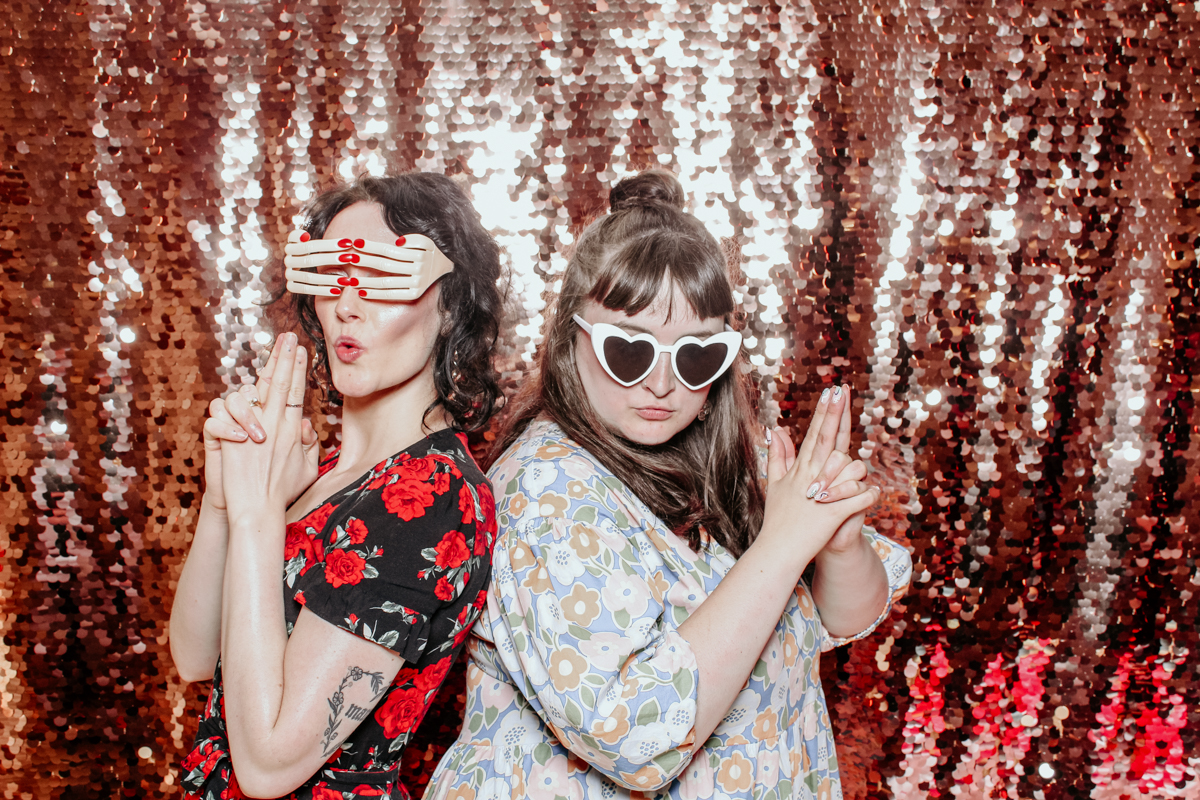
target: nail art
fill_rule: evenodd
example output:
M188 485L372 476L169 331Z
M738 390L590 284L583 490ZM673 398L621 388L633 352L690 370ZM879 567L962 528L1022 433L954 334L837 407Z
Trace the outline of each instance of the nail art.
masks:
M842 388L839 384L839 386L835 387L833 391L833 398L836 399L840 398L842 392Z
M401 237L397 238L395 242L396 246L403 246L405 243L405 237L401 236Z
M824 403L828 401L830 394L830 390L827 388L823 390L820 398L820 402Z
M360 238L354 240L353 244L356 249L362 249L365 245L365 240Z
M817 497L817 501L823 501L829 497L829 492L821 492Z
M343 248L347 248L352 246L353 244L352 240L348 238L343 238L338 241L338 247Z
M765 440L767 445L770 446L772 442L772 432L770 428L765 428Z
M299 238L300 242L308 242L311 238L309 232L302 232Z
M817 493L820 489L820 483L815 481L810 487L807 493L807 498L812 499Z

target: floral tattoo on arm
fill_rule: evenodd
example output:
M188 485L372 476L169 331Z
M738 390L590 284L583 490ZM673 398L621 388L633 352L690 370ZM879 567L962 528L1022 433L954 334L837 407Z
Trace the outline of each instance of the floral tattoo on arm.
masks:
M357 666L351 666L335 692L327 701L330 708L330 713L322 741L323 755L327 757L335 751L339 742L338 730L343 719L348 719L358 722L365 718L386 687L382 672L368 672ZM345 691L364 677L370 678L371 702L366 708L352 703L346 708Z

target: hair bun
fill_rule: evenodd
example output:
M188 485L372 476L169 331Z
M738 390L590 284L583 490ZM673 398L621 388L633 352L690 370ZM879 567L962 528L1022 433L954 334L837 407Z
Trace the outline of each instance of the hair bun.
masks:
M622 180L610 190L609 201L610 212L616 212L637 207L669 206L681 211L687 201L682 187L673 174L664 170L650 169Z

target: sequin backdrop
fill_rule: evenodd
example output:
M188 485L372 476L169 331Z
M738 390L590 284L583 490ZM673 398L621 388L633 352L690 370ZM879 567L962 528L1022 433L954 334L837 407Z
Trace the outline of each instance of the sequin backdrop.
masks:
M875 637L824 659L848 797L1200 797L1197 758L1196 453L1198 125L1197 7L1183 2L892 0L774 5L748 3L270 2L11 3L0 32L0 256L3 260L3 466L0 529L0 787L5 797L154 797L178 795L179 768L205 688L181 684L168 657L165 619L201 497L199 430L208 399L250 378L264 343L262 260L285 239L299 205L323 185L363 170L423 168L463 176L512 265L514 310L500 353L508 386L516 385L535 348L544 299L564 264L562 252L619 176L656 164L678 172L710 230L741 245L750 353L762 391L761 418L802 429L820 388L838 379L853 384L862 451L888 491L876 524L913 547L917 579L905 604ZM437 750L417 748L409 765L418 779ZM326 440L335 437L335 418L319 417Z

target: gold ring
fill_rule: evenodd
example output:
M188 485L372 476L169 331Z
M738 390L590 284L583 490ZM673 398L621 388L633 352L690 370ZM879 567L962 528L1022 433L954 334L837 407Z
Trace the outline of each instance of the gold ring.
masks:
M303 404L301 403L299 404L285 404L287 408L302 408Z
M249 404L253 407L257 408L261 408L262 404L259 398L253 397L249 399Z

